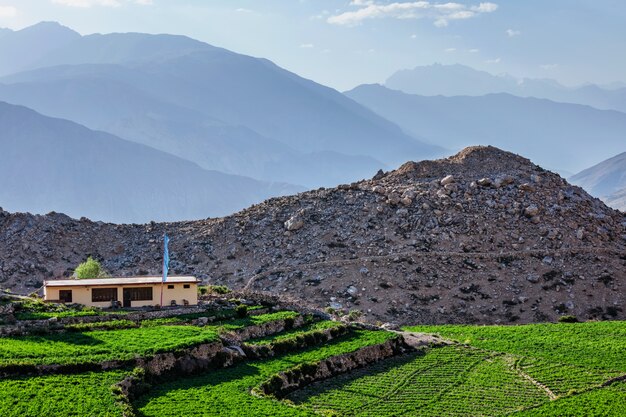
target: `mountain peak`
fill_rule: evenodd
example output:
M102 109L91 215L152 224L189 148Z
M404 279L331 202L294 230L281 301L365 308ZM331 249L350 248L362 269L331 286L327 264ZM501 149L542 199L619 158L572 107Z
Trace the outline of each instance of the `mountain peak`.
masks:
M451 175L478 179L483 177L500 176L505 174L512 175L517 175L521 172L528 173L538 168L529 159L493 146L473 146L465 148L456 154L444 159L415 162L408 162L389 174L390 178L395 177L425 178L440 177Z
M76 37L82 36L77 32L70 28L59 23L55 21L42 21L35 24L24 28L16 32L19 33L31 33L39 35L43 33L47 33L68 34Z

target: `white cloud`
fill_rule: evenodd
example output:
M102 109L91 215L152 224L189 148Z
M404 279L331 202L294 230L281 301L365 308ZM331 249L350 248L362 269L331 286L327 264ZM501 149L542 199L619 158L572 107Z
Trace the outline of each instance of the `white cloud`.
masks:
M508 37L513 37L521 35L521 31L518 30L508 29L507 28L506 33Z
M413 34L409 37L412 39L416 39L417 37L417 35L415 34Z
M305 43L298 46L301 48L314 48L314 44L310 43Z
M11 18L17 16L18 12L17 10L18 9L13 6L0 6L0 18Z
M427 1L394 2L385 4L370 0L352 0L350 5L356 7L356 10L338 13L327 18L327 22L331 24L349 26L355 26L361 24L364 20L385 18L406 19L432 19L436 27L446 27L451 20L463 20L472 18L484 13L494 12L498 8L497 4L487 2L471 6L456 2L438 3Z
M251 9L243 8L237 8L235 11L239 13L252 13L253 11Z
M501 62L501 58L498 57L498 58L486 60L485 62L489 64L497 64Z
M545 70L553 70L557 68L558 68L559 65L555 63L551 64L546 64L540 65L541 68Z
M471 53L477 53L481 50L474 48L473 49L469 49L468 52Z
M322 10L319 14L311 16L310 19L313 20L319 20L324 19L331 13L327 10Z
M52 3L70 7L89 8L94 6L111 7L120 7L124 3L132 3L145 6L153 5L153 0L52 0Z
M490 13L496 11L498 7L496 4L488 2L483 2L485 3L481 3L477 6L472 6L472 8L471 9L477 12L482 13Z
M443 51L449 53L456 52L456 48L447 48Z

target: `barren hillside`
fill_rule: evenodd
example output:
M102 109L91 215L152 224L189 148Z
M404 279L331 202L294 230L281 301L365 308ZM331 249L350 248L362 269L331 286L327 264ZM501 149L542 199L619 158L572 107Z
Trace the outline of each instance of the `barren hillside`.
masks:
M582 318L626 318L626 217L555 174L544 170L524 158L492 147L471 147L448 159L405 164L391 173L380 173L371 180L269 200L226 218L190 222L117 225L71 219L58 213L41 216L0 212L0 286L28 293L40 285L42 280L69 275L72 268L90 254L102 260L109 271L115 275L160 273L163 232L171 237L172 274L194 274L211 283L289 294L321 306L363 310L366 319L404 323L476 322L481 323L546 321L568 313Z

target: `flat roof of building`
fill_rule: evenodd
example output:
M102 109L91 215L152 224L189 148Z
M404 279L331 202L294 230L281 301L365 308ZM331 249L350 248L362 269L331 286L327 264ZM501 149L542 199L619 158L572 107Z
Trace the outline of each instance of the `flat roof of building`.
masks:
M44 281L44 286L52 287L69 286L112 286L134 284L159 284L163 281L161 276L147 276L145 277L117 277L93 279L77 279ZM178 283L195 283L199 282L198 278L191 276L168 276L165 284Z

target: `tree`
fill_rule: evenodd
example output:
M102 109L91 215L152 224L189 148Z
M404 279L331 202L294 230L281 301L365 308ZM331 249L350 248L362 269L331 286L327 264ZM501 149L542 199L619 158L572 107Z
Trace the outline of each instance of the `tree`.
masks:
M89 257L86 261L82 263L75 269L75 273L78 279L98 278L102 276L104 272L99 262L91 257Z

